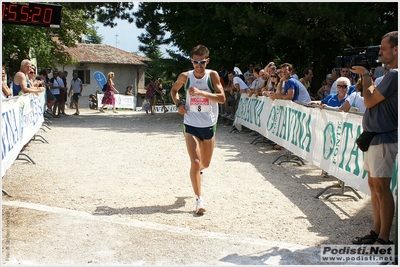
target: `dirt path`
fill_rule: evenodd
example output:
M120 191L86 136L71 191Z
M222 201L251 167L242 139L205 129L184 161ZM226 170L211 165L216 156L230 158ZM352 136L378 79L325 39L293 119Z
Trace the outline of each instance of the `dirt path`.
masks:
M16 161L3 178L3 186L13 197L2 196L2 264L6 265L240 265L256 265L319 264L320 244L350 244L350 239L359 234L367 233L372 222L370 198L361 192L363 199L356 201L349 198L333 197L327 200L313 198L323 189L337 180L333 178L321 178L321 170L309 163L302 166L290 163L279 165L270 163L283 152L272 150L268 143L249 144L255 137L248 133L229 133L231 128L222 124L217 127L217 141L211 166L204 172L203 189L207 212L202 218L193 214L194 198L188 175L189 162L182 133L182 116L176 113L158 114L154 116L132 111L102 114L95 110L83 109L80 116L71 116L53 120L50 130L39 132L50 144L34 141L27 153L37 164L21 160Z

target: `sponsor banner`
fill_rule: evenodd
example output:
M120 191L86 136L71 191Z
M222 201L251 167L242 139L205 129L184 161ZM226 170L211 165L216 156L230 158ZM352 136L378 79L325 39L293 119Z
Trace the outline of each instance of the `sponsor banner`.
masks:
M258 132L267 138L283 146L294 154L304 159L355 188L369 195L370 192L367 181L367 172L363 168L364 153L358 149L355 141L362 132L362 115L353 113L339 112L332 110L308 107L286 100L278 100L272 101L270 98L262 96L257 98L253 97L250 98L245 95L241 95L240 101L236 113L235 124L239 124ZM394 189L397 185L397 179L392 179L392 188ZM392 177L397 177L397 173Z
M137 102L137 101L136 97L127 95L115 94L114 93L115 103L115 107L118 108L133 109L135 110ZM104 94L97 94L98 106L102 107L102 101ZM112 107L112 105L106 105L107 108L107 106Z
M165 106L169 113L170 112L178 112L178 110L175 105L165 105ZM156 105L154 109L154 112L157 113L163 113L164 111L163 106L159 105ZM137 111L145 112L144 110L142 111L142 107L137 107L136 110Z
M364 246L356 245L321 245L321 262L395 262L395 254L394 245L362 245Z
M31 94L25 94L21 96L8 99L2 101L2 106L1 110L2 114L2 150L1 173L2 177L18 156L18 155L25 144L30 141L40 128L44 121L45 91L38 96Z

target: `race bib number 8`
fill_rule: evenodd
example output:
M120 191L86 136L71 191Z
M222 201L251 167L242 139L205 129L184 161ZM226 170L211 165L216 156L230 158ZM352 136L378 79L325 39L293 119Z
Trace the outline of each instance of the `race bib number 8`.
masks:
M190 103L189 101L190 111L195 112L209 112L210 110L210 100L207 98L203 97L199 97L193 96L195 97L190 97Z

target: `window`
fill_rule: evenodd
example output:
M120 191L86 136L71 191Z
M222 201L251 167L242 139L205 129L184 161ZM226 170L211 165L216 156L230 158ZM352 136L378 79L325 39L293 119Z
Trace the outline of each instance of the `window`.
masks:
M78 77L81 79L83 84L90 84L90 70L74 70L73 73L78 73Z

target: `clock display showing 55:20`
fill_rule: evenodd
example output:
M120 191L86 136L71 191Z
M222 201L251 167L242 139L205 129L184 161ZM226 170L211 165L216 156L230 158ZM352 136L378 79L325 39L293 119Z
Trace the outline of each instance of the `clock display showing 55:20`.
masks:
M16 4L10 3L2 3L2 18L3 22L12 22L27 23L50 24L54 23L53 20L53 6L49 6L37 4L23 5Z

